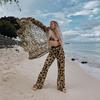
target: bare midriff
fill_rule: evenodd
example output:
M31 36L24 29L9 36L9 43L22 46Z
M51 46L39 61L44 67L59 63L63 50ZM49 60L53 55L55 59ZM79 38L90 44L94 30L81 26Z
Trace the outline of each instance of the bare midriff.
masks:
M51 46L57 46L61 45L59 41L60 40L49 40L50 47Z

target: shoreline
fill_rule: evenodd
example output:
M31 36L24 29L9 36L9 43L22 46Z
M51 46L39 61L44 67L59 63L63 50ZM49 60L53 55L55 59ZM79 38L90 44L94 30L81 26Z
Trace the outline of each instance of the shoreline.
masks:
M68 55L68 58L74 62L74 61L78 63L81 68L88 74L93 77L94 77L98 80L100 80L100 68L98 67L93 67L93 65L89 64L89 62L88 61L83 59L83 61L81 58L81 60L77 58L73 57L69 57Z

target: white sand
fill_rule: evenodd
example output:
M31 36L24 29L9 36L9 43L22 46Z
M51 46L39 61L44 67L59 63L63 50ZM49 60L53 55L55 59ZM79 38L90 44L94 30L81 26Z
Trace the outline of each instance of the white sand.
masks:
M43 66L45 59L48 54L47 54L40 58L33 60L28 60L27 54L20 48L19 47L20 52L19 53L13 49L8 49L7 51L4 49L0 49L0 100L100 100L100 81L89 75L82 69L76 61L72 62L69 58L66 58L66 79L67 93L63 93L59 91L56 88L57 72L57 68L56 59L54 62L51 66L49 70L47 78L46 77L44 88L40 90L34 91L32 89L33 84L35 84L37 77L39 73Z

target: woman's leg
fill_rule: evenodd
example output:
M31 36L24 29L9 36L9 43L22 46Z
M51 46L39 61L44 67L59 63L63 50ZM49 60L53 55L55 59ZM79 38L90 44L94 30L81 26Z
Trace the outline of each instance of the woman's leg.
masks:
M57 84L57 89L63 91L64 88L65 90L65 56L64 51L62 47L60 47L59 50L59 54L57 55L57 59L58 71Z
M37 89L41 89L43 87L45 79L46 79L47 73L50 66L54 60L55 58L55 56L52 50L49 52L49 54L46 59L44 63L44 65L40 73L39 74L38 78L35 85L33 86L36 86Z

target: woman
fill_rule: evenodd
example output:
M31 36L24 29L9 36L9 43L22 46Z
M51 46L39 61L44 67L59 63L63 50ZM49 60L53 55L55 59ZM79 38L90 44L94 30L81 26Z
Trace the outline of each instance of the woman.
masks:
M50 27L48 33L48 45L50 49L49 54L46 59L44 63L44 65L38 77L37 81L35 85L33 85L33 90L42 89L42 88L44 84L44 82L46 78L48 70L52 63L55 59L56 57L57 59L58 70L57 85L57 89L63 92L66 92L65 83L65 58L63 46L62 35L60 31L60 29L58 23L55 21L51 21L50 23Z

